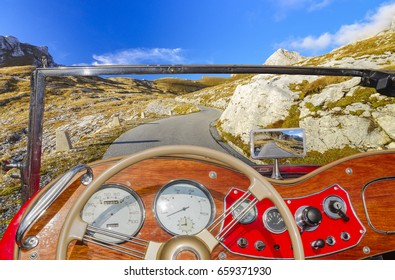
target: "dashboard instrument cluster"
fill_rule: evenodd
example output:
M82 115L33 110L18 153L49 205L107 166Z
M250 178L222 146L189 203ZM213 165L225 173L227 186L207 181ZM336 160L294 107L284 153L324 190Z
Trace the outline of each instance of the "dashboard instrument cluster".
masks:
M159 227L172 236L185 235L193 235L208 227L213 222L216 212L216 207L213 197L208 189L202 184L194 180L182 179L177 179L169 182L160 188L153 201L152 209L146 210L142 200L134 190L119 184L106 184L93 194L83 209L81 215L82 219L92 226L122 234L126 236L136 236L143 225L145 218L145 211L152 211ZM247 257L273 259L291 259L293 255L291 241L285 224L280 213L270 200L266 199L259 202L250 194L245 199L246 191L232 187L224 198L224 212L230 213L223 221L218 239L229 252ZM308 196L289 199L284 199L290 209L299 228L304 246L306 258L312 258L331 254L345 250L358 244L366 231L364 227L356 216L346 191L340 185L334 185L324 190ZM99 233L92 233L96 238L105 242L122 243L124 240Z

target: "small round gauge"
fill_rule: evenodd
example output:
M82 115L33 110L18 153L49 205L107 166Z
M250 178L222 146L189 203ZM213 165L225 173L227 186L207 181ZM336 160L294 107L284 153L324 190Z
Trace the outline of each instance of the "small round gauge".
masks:
M257 210L256 206L250 207L252 206L249 206L251 202L252 201L247 199L240 203L239 203L237 207L232 206L232 215L234 219L239 219L238 222L242 224L249 224L253 222L257 217ZM246 208L247 208L251 209L246 213L244 213L244 212ZM239 218L242 217L241 219Z
M272 207L267 209L263 215L263 221L266 228L268 230L273 233L274 233L278 234L283 232L287 229L284 221L280 213L276 207Z
M209 225L212 221L215 215L215 210L213 198L207 189L199 183L189 180L176 180L170 182L161 188L157 194L154 201L154 213L157 220L162 228L169 233L173 235L192 235L198 233Z
M81 218L86 222L92 226L106 230L111 231L130 236L136 235L144 222L145 214L144 208L141 200L137 194L132 190L124 186L116 184L107 184L109 185L104 185L92 195L84 207L81 214ZM104 241L119 243L125 240L124 238L120 237L119 238L112 236L109 232L108 236L104 233L92 233L93 236Z

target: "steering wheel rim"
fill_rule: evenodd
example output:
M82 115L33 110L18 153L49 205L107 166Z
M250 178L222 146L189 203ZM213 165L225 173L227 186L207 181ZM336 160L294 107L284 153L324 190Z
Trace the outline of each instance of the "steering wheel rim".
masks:
M249 178L250 182L249 191L260 200L267 198L271 200L280 212L287 227L289 236L290 236L295 259L304 259L304 252L301 238L298 227L291 212L280 195L272 185L262 176L258 172L242 161L224 153L207 148L197 146L183 145L170 145L152 148L142 151L129 156L123 159L106 170L94 179L80 195L74 203L66 217L58 239L56 254L56 259L64 260L67 256L67 248L69 243L73 240L82 240L87 228L88 224L81 219L80 213L84 206L97 189L113 176L129 166L150 158L162 156L179 155L195 155L210 158L221 162L241 172ZM212 242L213 235L211 237L207 230L202 230L198 239L203 242L210 251L217 245ZM160 247L156 243L157 251L157 258L159 258Z

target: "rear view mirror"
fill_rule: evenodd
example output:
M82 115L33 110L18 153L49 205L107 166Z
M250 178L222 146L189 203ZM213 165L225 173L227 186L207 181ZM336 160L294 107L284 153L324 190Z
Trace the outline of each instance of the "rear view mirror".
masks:
M304 129L300 128L292 128L288 129L267 129L255 130L251 131L251 157L255 159L259 159L268 158L275 159L297 157L304 157L306 153L305 138L305 133Z

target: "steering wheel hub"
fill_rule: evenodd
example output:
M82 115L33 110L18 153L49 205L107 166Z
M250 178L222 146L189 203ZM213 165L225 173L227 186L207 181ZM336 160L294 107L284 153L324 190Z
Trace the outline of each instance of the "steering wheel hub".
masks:
M158 259L165 260L189 259L202 260L210 260L210 250L203 241L199 238L195 236L190 236L182 235L180 236L176 236L164 243L162 245L158 253Z

